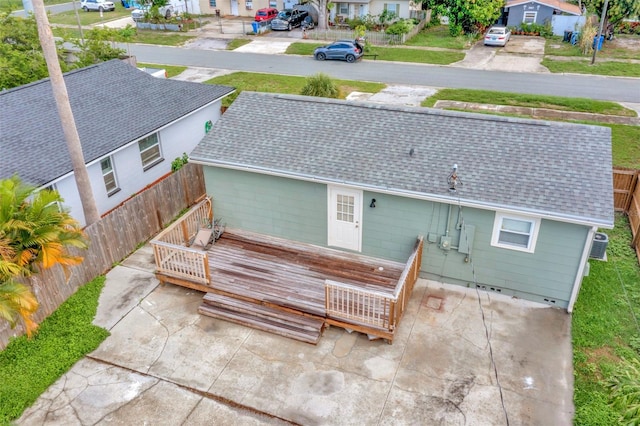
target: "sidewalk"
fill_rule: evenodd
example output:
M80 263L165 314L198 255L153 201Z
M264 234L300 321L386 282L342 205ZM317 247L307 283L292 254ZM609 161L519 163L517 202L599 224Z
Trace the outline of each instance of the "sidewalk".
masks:
M505 424L507 415L511 424L538 424L571 425L573 412L572 389L573 380L570 329L571 317L562 310L486 292L419 279L393 345L333 327L326 330L317 347L196 314L203 294L173 285L159 285L153 274L153 253L146 245L108 273L95 322L111 331L111 336L48 389L17 423L23 425L72 424L138 424L241 425L286 424L322 425L469 424Z

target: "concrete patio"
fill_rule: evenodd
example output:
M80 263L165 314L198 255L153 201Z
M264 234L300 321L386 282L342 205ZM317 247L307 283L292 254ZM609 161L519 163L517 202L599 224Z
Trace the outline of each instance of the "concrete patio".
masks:
M183 288L159 284L154 276L153 254L147 245L109 272L95 323L111 330L111 336L95 351L76 364L26 411L17 424L29 425L158 424L246 425L279 424L331 425L389 425L436 424L457 425L506 424L515 425L571 425L573 413L573 380L569 314L561 310L500 295L420 279L393 346L381 341L369 341L366 336L336 328L327 328L317 347L207 317L196 313L203 294Z

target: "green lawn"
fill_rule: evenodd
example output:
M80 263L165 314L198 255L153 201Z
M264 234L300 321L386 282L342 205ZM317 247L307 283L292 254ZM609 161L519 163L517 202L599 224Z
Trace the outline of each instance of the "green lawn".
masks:
M80 3L77 1L78 15L80 19L80 24L84 26L102 22L106 22L131 15L131 10L125 9L119 1L115 1L115 10L107 12L108 11L103 12L103 18L100 17L100 13L96 11L85 12L84 10L80 9ZM73 10L52 15L49 15L49 23L56 24L77 25L76 13Z
M634 251L630 248L631 234L627 218L622 215L617 215L614 230L605 230L609 237L609 244L607 250L608 262L591 260L589 276L584 279L572 317L573 362L574 366L574 401L576 409L574 425L616 425L622 412L609 405L611 396L606 384L615 376L617 369L622 367L629 373L633 382L640 383L640 376L624 366L623 359L638 359L640 335L636 320L640 313L640 268Z
M392 61L408 62L432 64L445 65L462 60L465 54L461 52L445 51L434 51L428 50L397 47L389 47L371 46L364 54L377 54L377 60ZM323 43L292 43L287 49L285 53L289 54L306 55L312 55L316 47L326 45Z
M0 11L8 11L23 10L23 4L21 0L0 0ZM46 6L58 4L70 2L70 0L44 0L45 7Z
M595 64L591 66L590 61L585 60L573 61L561 61L550 59L544 59L541 64L546 67L553 73L568 73L591 74L614 76L635 77L640 77L640 64L632 63L596 60Z
M613 165L620 167L624 167L640 169L640 126L632 126L613 124L600 124L612 128L612 147Z
M178 46L196 37L182 33L172 32L164 32L148 30L136 30L136 33L131 40L131 43L139 43L172 46ZM54 27L52 30L54 35L60 37L67 39L80 39L80 35L79 30L71 28L66 28ZM89 30L84 31L85 36L87 35Z
M245 38L244 38L238 38L231 40L227 45L226 49L229 50L233 50L249 43L253 40Z
M470 48L475 40L473 37L464 36L452 37L449 35L448 26L444 25L435 26L424 28L422 31L405 43L408 46L413 46L434 47L460 50Z
M479 103L553 109L567 111L573 111L634 117L638 114L633 110L628 109L615 102L601 101L584 98L568 98L552 96L535 95L467 89L442 89L432 96L426 99L422 104L424 106L433 106L437 100L446 100Z
M623 40L627 38L631 38L640 39L640 37L624 36L617 36L614 42L605 41L601 50L597 52L597 58L608 59L640 59L640 54L636 51L624 48L617 41L618 39ZM587 58L591 58L592 52L587 55L583 55L578 46L563 42L561 36L554 36L546 39L545 50L545 55L564 56L571 56Z
M51 315L41 323L37 332L31 340L24 336L13 339L0 355L0 424L7 424L21 416L24 410L33 404L42 393L86 354L94 350L109 335L108 331L92 324L97 308L99 295L104 285L105 277L101 276L80 288Z
M231 86L236 88L237 92L233 95L224 99L222 103L226 106L230 105L238 94L244 90L275 93L299 94L306 83L306 78L302 77L288 76L272 74L266 74L243 72L237 72L231 74L220 76L207 81L208 84L218 84ZM341 98L345 98L350 92L355 91L376 93L383 89L387 85L380 83L376 83L336 79L335 81L339 88Z
M188 68L185 66L178 66L158 64L144 63L137 63L138 68L139 67L158 68L165 69L167 73L167 78L171 78L176 76L180 74Z

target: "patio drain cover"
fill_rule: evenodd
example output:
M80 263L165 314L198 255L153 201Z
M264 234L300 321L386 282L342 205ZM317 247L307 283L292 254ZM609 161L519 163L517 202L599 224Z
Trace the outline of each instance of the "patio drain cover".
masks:
M439 297L431 296L427 296L426 306L429 308L436 310L440 310L442 303L443 299Z

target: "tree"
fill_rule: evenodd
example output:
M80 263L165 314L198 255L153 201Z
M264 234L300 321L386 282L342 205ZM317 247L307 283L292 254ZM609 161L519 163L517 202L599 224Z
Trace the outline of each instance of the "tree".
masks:
M16 282L16 278L32 276L40 268L46 269L58 264L66 268L80 263L82 258L68 253L67 247L87 248L84 236L77 222L65 211L60 211L59 204L62 200L56 191L44 190L37 192L35 187L22 183L19 178L15 177L0 181L0 317L8 321L13 327L20 318L25 324L26 331L30 335L37 326L31 317L38 307L38 302L28 286Z
M40 47L36 24L33 17L25 19L0 13L0 71L0 90L20 86L47 77L48 73L46 63Z
M0 12L0 90L16 87L48 77L49 73L40 42L36 22L33 16L26 18L14 17ZM117 58L125 54L125 50L114 47L114 41L130 41L132 36L135 32L135 28L129 27L118 31L110 29L95 28L88 33L88 41L82 45L79 41L75 41L70 37L61 37L66 42L70 42L76 45L79 50L75 55L80 59L75 63L66 63L62 42L56 44L57 57L62 71L67 71L75 68L87 66L98 62Z
M79 193L87 226L100 220L83 154L81 145L69 99L57 54L52 33L44 6L43 0L33 0L33 4L39 37L49 73L54 96L74 172L74 176Z
M427 8L432 9L435 14L444 15L449 18L449 31L452 36L457 36L464 33L466 34L480 32L493 23L500 17L504 1L502 0L476 0L472 1L466 0L424 0L423 2Z
M606 17L606 22L616 25L626 18L632 18L640 15L640 1L636 0L609 0ZM586 6L600 17L604 6L604 0L587 0L583 2L588 5Z

